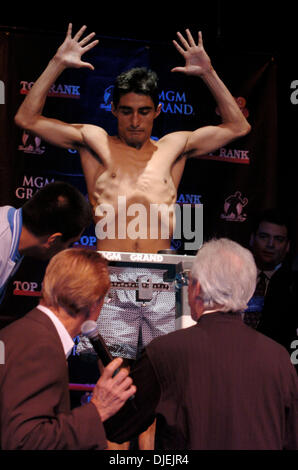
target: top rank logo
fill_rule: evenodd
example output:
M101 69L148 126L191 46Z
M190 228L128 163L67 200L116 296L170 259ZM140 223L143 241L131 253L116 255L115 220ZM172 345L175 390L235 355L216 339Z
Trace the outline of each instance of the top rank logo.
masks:
M67 98L76 99L80 99L80 86L76 85L57 84L53 84L50 89L47 96L50 97ZM21 85L20 94L22 94L27 95L31 89L34 84L34 82L21 81L20 84Z

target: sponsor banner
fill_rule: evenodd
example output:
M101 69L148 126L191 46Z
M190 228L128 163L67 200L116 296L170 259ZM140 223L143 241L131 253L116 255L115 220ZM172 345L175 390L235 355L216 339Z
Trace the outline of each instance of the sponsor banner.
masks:
M224 147L219 149L216 153L210 153L206 155L199 156L198 159L211 161L210 160L232 163L243 164L247 165L250 164L249 150L234 149L224 148Z
M43 143L41 138L28 132L28 131L24 130L22 134L22 143L18 146L18 150L22 151L26 154L43 155L45 152L46 147Z
M162 90L159 94L159 100L161 104L161 112L167 114L192 115L194 112L192 104L188 103L186 96L186 91ZM115 85L110 85L103 91L102 101L99 106L101 110L102 109L108 112L112 111L111 110L111 104L114 86Z
M28 175L24 175L21 179L21 184L16 188L15 193L17 199L23 200L23 203L30 198L40 189L51 182L55 182L55 178L51 177L38 176Z
M14 286L13 295L20 296L31 296L40 297L41 293L41 285L40 281L23 281L15 280L13 283Z
M226 198L224 202L223 211L220 216L224 220L232 222L243 222L247 220L247 215L244 211L245 206L248 204L248 197L243 197L241 191L236 191L234 194L230 195Z
M76 85L64 84L53 84L50 89L47 95L49 97L61 98L65 98L80 99L80 86ZM35 82L30 82L21 80L20 85L20 94L27 95L31 89Z

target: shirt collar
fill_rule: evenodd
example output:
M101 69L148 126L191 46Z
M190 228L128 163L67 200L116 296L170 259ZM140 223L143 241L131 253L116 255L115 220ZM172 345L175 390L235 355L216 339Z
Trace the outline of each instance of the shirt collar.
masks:
M42 305L38 305L37 308L47 315L50 318L54 325L56 329L62 343L62 345L67 359L74 345L74 342L63 324L55 314L48 308Z
M22 230L22 208L16 209L11 206L8 212L7 217L10 227L12 235L12 238L9 257L15 262L19 261L24 258L19 252L19 243Z
M282 263L278 264L273 270L260 270L258 267L258 277L261 271L262 272L266 275L269 281L273 275L282 265Z

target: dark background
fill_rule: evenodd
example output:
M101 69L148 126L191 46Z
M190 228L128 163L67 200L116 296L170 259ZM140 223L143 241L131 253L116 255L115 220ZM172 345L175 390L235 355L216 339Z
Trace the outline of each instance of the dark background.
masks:
M273 2L221 0L202 1L198 0L185 2L142 1L134 3L130 2L52 2L42 3L26 2L10 5L6 2L5 9L0 16L0 25L15 27L38 31L66 32L68 22L72 22L75 27L85 24L99 35L103 35L130 38L143 40L170 41L174 38L177 30L183 30L187 27L195 31L201 28L208 43L215 42L223 47L252 52L270 52L275 54L281 51L281 44L286 37L291 37L296 21L298 8L295 2Z

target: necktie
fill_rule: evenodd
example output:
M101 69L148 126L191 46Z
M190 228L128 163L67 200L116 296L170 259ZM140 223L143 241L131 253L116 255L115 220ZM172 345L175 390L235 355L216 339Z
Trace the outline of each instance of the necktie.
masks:
M263 271L261 271L259 275L259 279L257 283L255 291L254 296L263 297L265 296L266 288L266 281L267 277Z
M244 323L253 328L256 329L260 321L262 312L262 308L258 308L254 309L249 309L245 312L244 317ZM259 275L259 279L257 283L255 291L253 297L255 300L260 299L262 303L262 298L266 297L265 296L266 288L266 281L267 277L263 271L261 271Z

